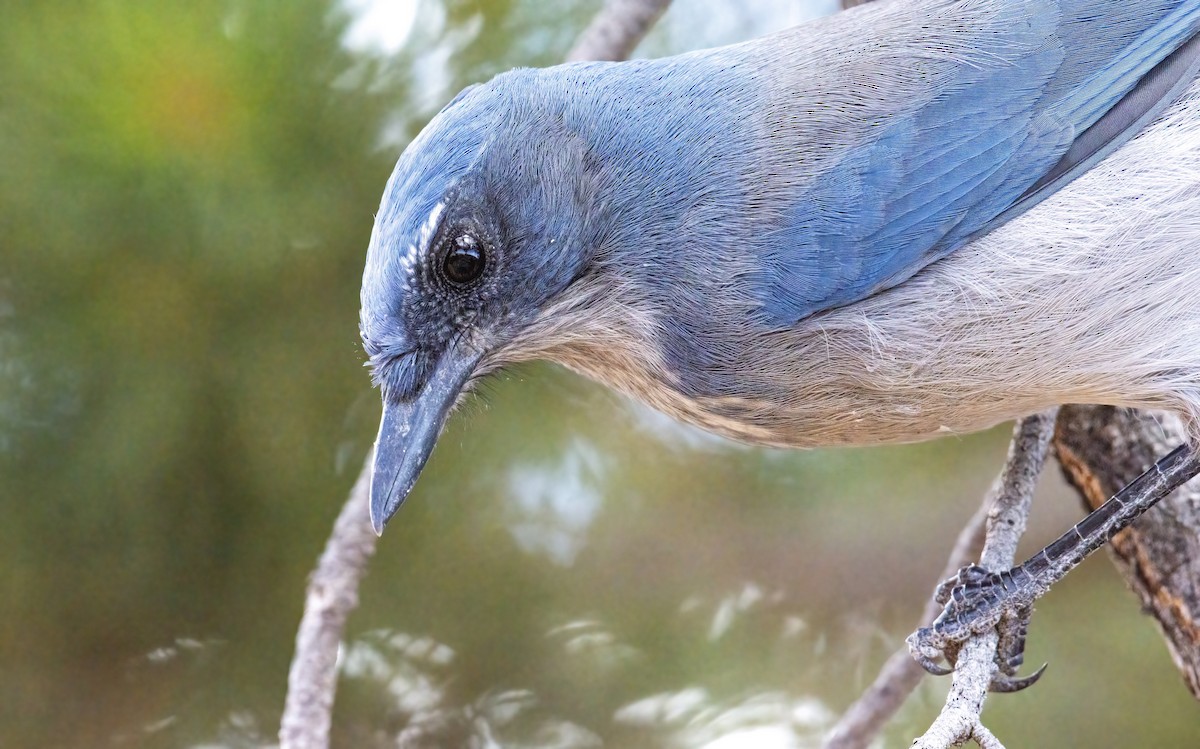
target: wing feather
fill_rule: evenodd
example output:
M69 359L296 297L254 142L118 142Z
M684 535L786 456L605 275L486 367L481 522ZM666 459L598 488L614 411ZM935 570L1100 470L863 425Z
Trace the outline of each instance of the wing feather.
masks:
M1117 0L1012 3L1012 39L990 39L984 54L955 68L932 100L882 121L878 134L828 165L803 189L764 260L763 312L772 325L789 325L820 310L841 306L901 282L929 264L1040 202L1129 138L1178 94L1180 84L1194 77L1200 64L1200 43L1190 43L1200 29L1200 0L1157 2Z

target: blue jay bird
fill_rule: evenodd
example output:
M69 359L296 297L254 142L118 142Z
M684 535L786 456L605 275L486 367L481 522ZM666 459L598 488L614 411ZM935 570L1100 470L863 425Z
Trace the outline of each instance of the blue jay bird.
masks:
M368 251L362 289L361 335L384 401L371 490L371 519L379 532L410 491L456 401L472 382L506 364L535 358L557 362L682 420L740 441L798 448L912 441L971 431L1067 402L1170 409L1181 414L1200 440L1200 197L1200 0L883 0L755 41L661 59L515 70L458 94L404 151L386 187ZM965 602L953 602L923 641L924 664L1007 610L1020 610L1115 530L1200 468L1194 450L1186 445L1042 554L1005 575L964 574Z

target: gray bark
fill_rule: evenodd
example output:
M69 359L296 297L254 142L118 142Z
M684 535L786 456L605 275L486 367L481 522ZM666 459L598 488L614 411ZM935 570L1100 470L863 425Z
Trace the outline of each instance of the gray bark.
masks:
M1176 490L1131 526L1118 533L1108 546L1111 559L1141 602L1144 611L1155 618L1172 657L1192 695L1200 699L1200 495L1200 489L1194 481ZM1053 444L1065 477L1079 493L1086 510L1090 511L1187 438L1180 420L1170 415L1139 412L1103 406L1072 406L1062 409Z

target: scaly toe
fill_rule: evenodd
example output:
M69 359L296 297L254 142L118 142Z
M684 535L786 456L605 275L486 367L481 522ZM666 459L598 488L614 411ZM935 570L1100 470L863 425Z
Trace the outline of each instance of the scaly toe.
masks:
M920 628L906 639L906 643L913 658L923 669L932 675L943 676L953 673L953 666L940 663L946 653L933 642L936 636L931 628Z
M1049 664L1045 663L1033 673L1027 676L1019 678L1014 678L1006 676L996 676L989 686L989 691L999 693L1010 693L1022 691L1036 683L1041 677Z

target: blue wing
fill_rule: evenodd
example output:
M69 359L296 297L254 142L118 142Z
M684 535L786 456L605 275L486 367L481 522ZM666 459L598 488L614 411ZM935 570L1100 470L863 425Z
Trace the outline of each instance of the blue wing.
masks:
M1035 205L1124 142L1172 100L1195 75L1200 61L1200 0L1059 0L1039 3L1014 3L1013 54L1006 58L1000 45L995 66L963 65L929 103L884 122L877 137L826 168L800 197L763 260L762 311L770 324L787 326L815 312L849 303L902 282L923 267Z

